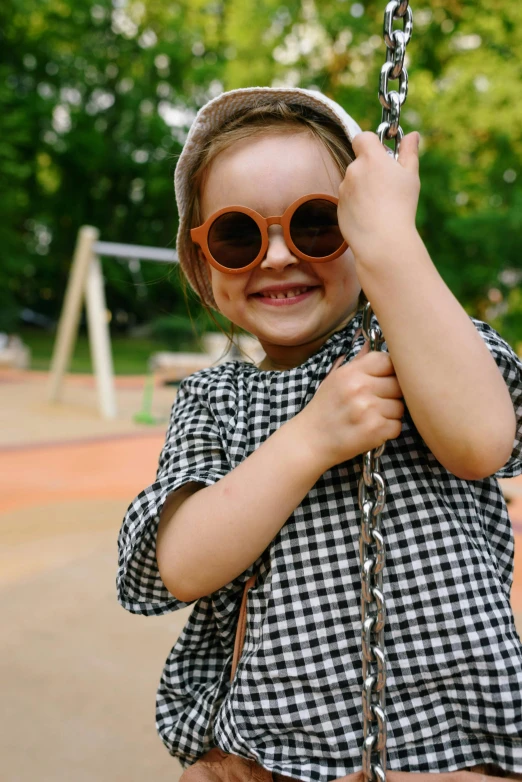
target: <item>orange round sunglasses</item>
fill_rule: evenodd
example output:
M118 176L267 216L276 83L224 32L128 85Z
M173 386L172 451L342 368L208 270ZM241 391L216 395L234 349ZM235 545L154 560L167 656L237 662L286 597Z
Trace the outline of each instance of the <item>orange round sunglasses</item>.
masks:
M281 216L264 217L254 210L243 206L230 206L220 209L208 218L201 226L190 229L191 240L200 247L207 261L219 271L231 274L243 273L258 265L266 255L269 241L268 227L275 224L281 225L286 244L295 256L302 260L310 262L327 262L336 258L346 251L348 245L341 233L338 223L337 212L338 198L325 194L309 194L298 199L289 206Z

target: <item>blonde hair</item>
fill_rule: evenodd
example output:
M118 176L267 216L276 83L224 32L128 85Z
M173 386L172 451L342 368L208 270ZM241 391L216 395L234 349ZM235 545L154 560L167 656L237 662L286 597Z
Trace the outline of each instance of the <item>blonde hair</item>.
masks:
M302 132L307 132L324 144L343 177L349 164L355 160L352 145L341 126L334 120L321 113L303 105L287 103L281 100L275 100L249 109L228 119L207 141L203 148L199 159L191 174L192 190L187 203L187 215L190 228L197 227L203 223L200 198L205 176L211 163L217 155L237 142L260 135ZM204 293L196 282L195 287L204 308L218 327L223 330L206 302ZM362 290L358 302L358 311L368 301ZM227 334L232 344L235 331L233 323L231 333ZM183 280L186 294L187 279L183 276Z

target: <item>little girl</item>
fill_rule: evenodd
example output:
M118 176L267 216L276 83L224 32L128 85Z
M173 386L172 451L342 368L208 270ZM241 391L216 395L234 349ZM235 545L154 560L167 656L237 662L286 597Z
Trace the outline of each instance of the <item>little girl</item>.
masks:
M522 361L493 328L467 315L437 273L414 224L420 186L416 133L403 138L398 161L388 154L374 133L364 133L339 105L315 91L254 87L224 93L200 109L177 165L175 182L180 221L177 247L181 268L203 303L258 338L266 355L260 365L234 360L193 374L182 382L175 401L156 480L131 503L119 536L118 596L122 606L133 612L153 616L194 604L193 612L166 662L157 697L157 728L167 748L187 768L214 747L220 757L239 756L271 779L328 782L361 772L362 704L358 486L364 453L387 442L380 462L387 493L381 521L387 556L384 570L387 746L388 772L448 772L469 769L522 779L522 650L510 604L514 548L511 524L497 479L522 474ZM245 643L233 681L229 682L238 614L245 583L255 574L255 585L248 593ZM365 293L373 308L372 326L383 328L383 352L368 351L361 329Z

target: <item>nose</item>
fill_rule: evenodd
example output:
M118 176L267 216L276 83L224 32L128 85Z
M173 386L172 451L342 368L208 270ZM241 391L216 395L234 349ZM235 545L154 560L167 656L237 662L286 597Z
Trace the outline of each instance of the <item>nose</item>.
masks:
M268 269L282 270L287 267L299 263L299 259L295 256L287 245L283 235L282 227L274 225L269 227L268 232L268 248L265 257L261 263L261 268Z

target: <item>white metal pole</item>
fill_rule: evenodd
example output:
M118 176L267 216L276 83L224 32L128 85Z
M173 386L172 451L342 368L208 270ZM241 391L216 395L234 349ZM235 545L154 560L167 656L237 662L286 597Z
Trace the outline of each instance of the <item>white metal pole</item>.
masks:
M114 384L114 375L108 322L102 270L100 261L97 256L93 256L90 264L87 278L86 295L87 316L90 348L97 388L99 405L102 416L107 419L112 419L116 417L116 400Z

